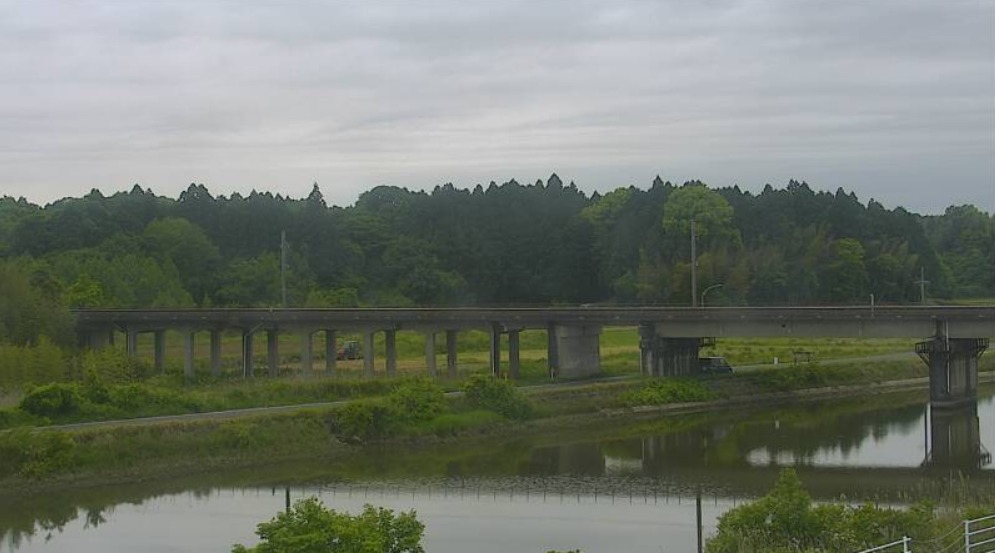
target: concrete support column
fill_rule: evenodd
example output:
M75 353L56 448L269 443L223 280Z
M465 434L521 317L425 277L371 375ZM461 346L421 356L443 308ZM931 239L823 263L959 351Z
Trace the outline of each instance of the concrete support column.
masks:
M301 353L301 370L304 375L309 376L313 376L313 344L312 339L313 335L313 331L309 329L301 332L301 342L302 346Z
M221 337L222 339L221 331L217 329L212 329L210 332L210 362L212 375L216 377L221 375Z
M385 347L386 369L387 375L391 377L396 376L397 368L396 334L396 331L392 329L385 330Z
M325 369L328 375L334 375L336 371L337 351L337 346L336 331L331 329L325 329Z
M501 328L498 324L493 324L490 331L490 355L489 353L490 366L493 376L497 377L501 376L500 360L501 354Z
M254 338L253 333L249 330L244 330L242 340L243 375L243 377L254 377L254 361L253 357L254 353Z
M929 368L930 380L930 400L933 407L946 408L977 401L978 379L978 359L988 346L988 339L958 338L949 338L939 335L931 340L917 343L916 352Z
M699 360L700 346L701 340L697 338L659 338L657 351L659 356L657 367L659 376L682 377L691 376L700 373Z
M457 355L458 351L457 346L457 341L458 331L454 330L446 330L447 374L449 378L456 378L457 374Z
M136 357L138 354L138 331L131 329L126 329L126 345L127 355L130 357Z
M154 369L158 372L162 372L165 367L165 330L154 330L153 363Z
M592 325L584 326L568 326L558 325L555 329L558 357L558 376L569 378L585 377L600 373L600 337L601 327Z
M363 342L363 358L364 376L369 377L374 377L374 334L371 330L364 333Z
M428 374L433 378L437 376L436 363L435 340L435 331L429 331L425 333L425 346L426 366Z
M515 380L519 379L520 367L520 332L518 329L508 331L509 368L508 375L510 379Z
M660 374L659 353L659 339L656 335L655 326L651 324L642 324L639 326L640 364L640 371L643 376L657 376Z
M101 328L90 332L87 340L91 348L98 351L110 345L113 345L113 329Z
M557 346L556 331L556 327L555 323L549 323L547 326L547 364L550 371L550 375L554 377L558 375L559 367L559 355Z
M275 329L267 329L267 364L269 376L274 378L279 375L279 366L280 362L279 351L279 331Z
M184 342L184 374L187 379L192 379L195 374L195 332L186 328L183 332Z

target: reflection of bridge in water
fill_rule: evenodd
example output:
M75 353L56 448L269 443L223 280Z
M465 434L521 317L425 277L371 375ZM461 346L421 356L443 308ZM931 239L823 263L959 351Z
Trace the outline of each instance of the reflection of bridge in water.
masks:
M925 459L908 459L908 466L844 466L814 461L822 450L852 451L866 436L860 433L875 431L842 421L828 437L819 437L808 428L797 431L812 434L808 443L789 434L789 440L796 446L782 451L774 449L766 463L751 461L749 454L762 444L772 444L776 425L751 429L751 433L734 435L738 430L720 427L704 427L609 444L581 443L534 450L526 470L532 474L570 474L588 477L635 478L650 477L679 487L724 490L734 496L760 495L768 491L782 469L788 467L795 469L813 496L819 498L885 499L934 498L959 485L981 492L995 493L995 475L991 455L981 439L977 403L956 409L930 409L923 432L924 451L929 451ZM914 424L923 411L920 405L895 411L908 419L906 424ZM794 461L782 462L779 453L787 453Z

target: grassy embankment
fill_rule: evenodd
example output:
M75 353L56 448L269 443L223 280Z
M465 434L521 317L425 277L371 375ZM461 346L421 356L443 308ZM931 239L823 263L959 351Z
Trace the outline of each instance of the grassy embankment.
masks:
M21 407L0 411L7 426L196 411L347 398L364 398L344 406L227 421L209 420L71 432L36 432L24 427L0 435L0 478L30 486L33 481L98 473L122 475L152 473L167 467L200 467L261 463L320 455L340 455L350 449L343 443L473 434L571 414L596 413L605 409L697 402L817 387L861 384L923 376L926 371L917 360L825 365L816 363L759 370L694 380L627 380L530 391L527 395L505 383L489 392L499 396L495 404L469 397L446 399L439 384L407 379L298 378L248 381L203 381L188 385L176 374L143 379L133 374L133 363L110 349L81 382L36 389L21 400ZM907 341L854 344L839 340L807 341L806 347L817 351L816 355L873 355L907 346ZM798 346L790 341L722 343L719 352L733 359L762 359ZM607 333L602 346L609 359L621 360L634 337L621 330ZM466 380L442 383L449 389L467 386ZM546 345L544 334L522 343ZM982 363L990 371L995 363L990 355ZM469 385L499 381L471 379Z

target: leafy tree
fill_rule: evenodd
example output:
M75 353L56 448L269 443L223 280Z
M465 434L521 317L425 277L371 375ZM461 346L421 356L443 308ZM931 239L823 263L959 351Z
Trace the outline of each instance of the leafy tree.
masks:
M290 511L279 514L269 522L258 524L256 532L261 542L251 549L239 544L232 547L234 553L425 553L420 543L424 532L424 525L418 520L414 511L394 515L392 510L366 505L362 513L355 516L325 508L318 499L311 497L296 502Z

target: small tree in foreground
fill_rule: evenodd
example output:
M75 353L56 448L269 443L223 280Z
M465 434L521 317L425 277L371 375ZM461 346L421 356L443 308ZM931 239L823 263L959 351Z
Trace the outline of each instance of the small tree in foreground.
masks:
M355 516L325 508L317 498L311 497L296 502L290 511L279 514L269 522L260 523L255 530L261 541L256 547L248 548L240 544L233 546L232 553L425 553L420 543L424 532L424 524L417 520L415 511L410 511L395 515L392 510L366 505L362 513Z

